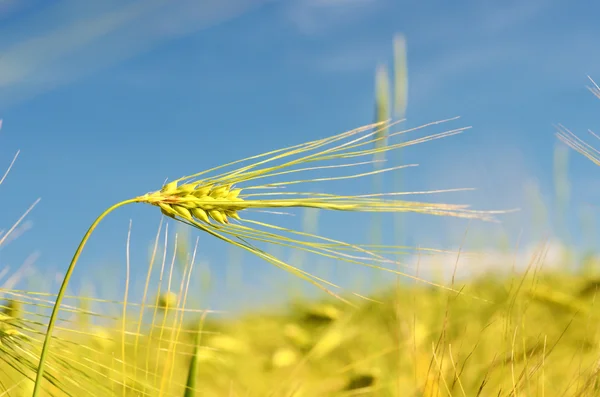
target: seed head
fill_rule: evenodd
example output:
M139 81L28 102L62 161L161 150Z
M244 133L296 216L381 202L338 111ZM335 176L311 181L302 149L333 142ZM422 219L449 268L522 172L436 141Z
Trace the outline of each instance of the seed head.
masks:
M160 191L143 196L142 200L160 207L163 214L170 217L194 223L198 222L210 224L212 219L221 224L229 224L228 217L238 220L242 219L236 212L244 208L244 200L239 197L241 189L231 189L231 185L216 185L211 183L205 184L200 182L188 183L177 186L175 182L171 182L163 187Z

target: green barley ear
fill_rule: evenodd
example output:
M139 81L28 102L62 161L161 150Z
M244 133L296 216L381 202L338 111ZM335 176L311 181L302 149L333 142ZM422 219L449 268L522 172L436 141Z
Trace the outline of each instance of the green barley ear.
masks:
M375 98L376 96L375 113L376 123L387 123L390 118L391 113L390 108L390 83L389 74L386 65L379 65L376 71L376 77L375 81L376 89ZM376 147L380 148L386 145L388 132L388 126L383 125L374 137ZM376 160L382 160L385 152L381 151L376 154Z
M394 39L394 85L395 89L394 102L394 112L396 117L403 118L406 112L408 97L408 74L406 48L406 41L403 35L397 34Z
M430 215L485 219L490 220L495 212L470 211L466 206L398 200L399 192L355 195L336 195L331 193L285 190L281 189L310 182L316 183L359 178L380 173L393 171L402 167L386 168L373 171L357 171L348 175L325 177L322 173L333 168L345 170L369 166L376 155L460 133L467 128L461 128L425 137L389 144L382 142L427 126L389 133L389 123L377 123L329 137L248 158L175 180L158 190L115 204L102 213L92 224L83 237L67 269L50 317L40 356L33 397L37 397L40 391L49 347L60 306L73 271L84 247L98 224L111 212L127 204L142 203L155 206L166 216L196 228L232 245L250 252L272 264L297 276L339 299L348 302L330 289L339 287L301 269L296 268L255 245L257 243L301 250L335 260L369 267L414 279L456 292L451 288L434 284L398 270L398 263L389 257L403 250L398 247L355 245L313 234L294 230L252 219L250 210L278 210L292 208L313 208L321 210L380 213L392 213L413 212ZM272 178L317 171L321 173L319 177L283 181ZM239 163L247 163L235 169L222 170Z

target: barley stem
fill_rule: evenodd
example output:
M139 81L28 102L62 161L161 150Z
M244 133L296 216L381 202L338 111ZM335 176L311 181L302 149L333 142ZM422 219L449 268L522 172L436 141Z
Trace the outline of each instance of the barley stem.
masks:
M40 356L32 397L37 397L41 389L41 384L43 379L45 363L49 347L51 337L55 324L60 306L73 271L83 249L89 238L99 223L110 213L114 210L125 205L141 201L138 198L123 201L112 206L103 212L94 222L87 231L80 243L72 259L65 275L59 291L51 314L46 332L45 337Z

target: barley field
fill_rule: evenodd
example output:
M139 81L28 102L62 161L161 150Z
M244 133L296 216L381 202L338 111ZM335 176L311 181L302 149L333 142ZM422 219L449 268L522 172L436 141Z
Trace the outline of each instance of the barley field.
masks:
M551 239L540 239L525 256L519 247L505 248L502 255L463 248L444 249L390 244L383 222L392 223L399 238L410 233L402 215L464 219L470 222L500 222L518 208L471 208L468 203L445 203L446 193L471 191L462 187L413 192L403 192L402 174L410 165L387 166L386 158L399 158L414 147L447 140L470 129L455 119L437 120L411 128L404 128L408 85L405 36L394 37L392 65L381 63L375 72L375 121L371 124L281 149L264 142L264 153L247 153L247 158L170 179L152 191L126 197L99 213L79 242L70 263L65 263L57 294L38 288L16 289L10 281L1 286L0 323L0 396L85 396L270 396L426 396L600 396L600 312L595 305L600 286L600 256L566 244L557 253ZM109 282L122 284L118 299L80 290L70 284L73 273L99 225L123 206L151 207L161 220L147 259L146 274L133 273L130 266L130 229L126 243L127 259L121 276ZM298 282L278 285L280 293L270 299L274 303L232 314L208 308L193 281L199 279L200 240L222 245L267 264ZM356 223L356 227L369 232L364 242L349 242L318 232L310 211L339 214L348 217L367 215L370 224ZM555 138L580 160L600 164L600 153L592 144L559 125ZM318 262L340 265L348 278L377 288L346 288L307 268ZM19 231L35 203L0 235L0 248L19 237ZM307 230L293 229L273 220L290 210L303 215ZM555 161L558 205L566 176L564 160L559 151ZM363 177L373 182L369 191L351 191L355 180ZM468 257L471 277L458 276L458 262ZM342 183L353 193L337 194L328 189L331 183ZM258 292L248 285L236 291L241 300ZM367 280L354 270L367 268L378 281ZM10 177L17 152L0 182ZM600 89L592 80L590 91L600 99ZM311 287L311 293L297 293L298 284ZM143 284L141 295L132 293L134 283ZM307 257L283 256L282 251L299 253ZM426 278L420 271L426 262L430 273ZM391 184L386 175L397 175Z

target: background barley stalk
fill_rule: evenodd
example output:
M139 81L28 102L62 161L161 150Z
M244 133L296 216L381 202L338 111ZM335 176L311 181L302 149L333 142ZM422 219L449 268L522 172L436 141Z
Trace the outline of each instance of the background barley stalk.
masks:
M401 120L405 118L408 99L408 77L407 64L406 41L404 35L398 34L393 39L393 96L389 73L385 64L381 64L377 67L375 77L375 122L384 122L390 118L393 110L394 118ZM380 244L382 239L382 214L377 214L373 217L373 224L368 236L374 244ZM394 224L395 240L397 244L403 244L403 237L401 213L393 216ZM374 176L374 192L383 192L384 185L383 174L379 173ZM402 191L401 173L396 173L392 181L395 191ZM384 146L386 142L387 128L375 137L381 136L385 138L376 142L377 146ZM375 169L380 169L382 162L376 161L374 165ZM375 159L383 159L383 154L377 153ZM400 158L401 150L395 152L396 158Z
M339 176L266 183L240 187L250 182L277 176L288 176L297 173L338 168L356 168L373 162L368 160L352 162L347 161L381 154L390 151L461 133L467 128L461 128L407 141L382 145L383 141L431 125L451 121L444 120L408 130L382 134L393 126L386 122L377 123L329 137L248 158L175 180L165 185L161 190L120 202L110 207L95 220L86 233L76 251L65 275L52 311L40 356L33 397L39 393L49 346L58 311L76 263L88 239L101 220L114 210L127 204L144 203L158 206L165 215L206 232L211 235L252 253L276 266L292 273L340 299L330 288L336 285L295 267L254 246L252 241L289 247L414 278L401 272L383 267L397 263L383 255L390 247L381 246L365 247L289 229L247 218L240 215L251 209L263 209L305 207L329 210L367 212L416 212L426 214L490 220L495 212L469 210L467 206L399 200L394 198L407 193L394 192L349 196L320 193L292 192L287 191L274 193L273 189L305 183L352 179L395 170L403 167L391 167ZM252 163L211 176L214 172L247 161ZM314 165L336 161L338 164ZM422 194L435 192L412 192L412 194Z

